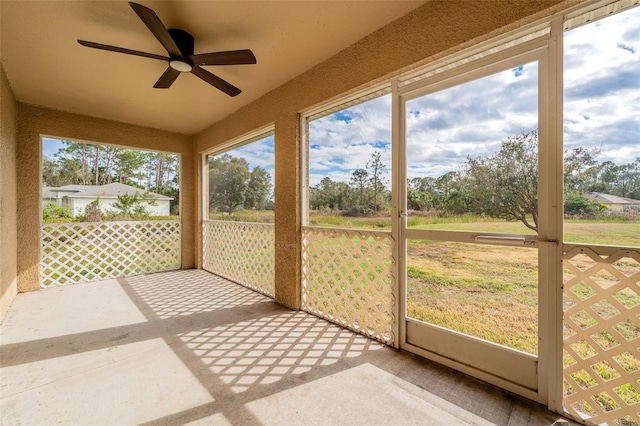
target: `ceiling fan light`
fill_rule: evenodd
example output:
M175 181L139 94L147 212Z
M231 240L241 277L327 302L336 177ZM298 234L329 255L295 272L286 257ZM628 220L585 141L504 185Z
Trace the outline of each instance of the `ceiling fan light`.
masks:
M180 74L190 72L207 83L232 97L241 93L240 89L219 77L203 69L200 65L231 65L256 64L255 56L249 49L230 51L212 52L194 55L194 43L193 36L183 30L174 28L168 29L164 26L155 12L149 8L129 1L130 6L168 53L169 57L113 46L81 40L77 40L79 44L88 47L97 49L167 61L169 66L152 87L160 89L166 89L170 87Z
M180 60L170 60L169 62L169 66L175 70L181 72L191 72L192 68L192 66L188 63L184 61Z

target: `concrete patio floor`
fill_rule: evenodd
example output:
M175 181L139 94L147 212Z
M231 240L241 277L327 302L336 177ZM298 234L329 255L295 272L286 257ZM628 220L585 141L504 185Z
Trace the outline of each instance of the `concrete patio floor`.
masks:
M395 350L310 315L287 310L266 297L202 270L169 272L62 287L18 295L0 329L0 416L2 425L93 425L166 424L214 425L553 425L560 417L537 404L411 354Z

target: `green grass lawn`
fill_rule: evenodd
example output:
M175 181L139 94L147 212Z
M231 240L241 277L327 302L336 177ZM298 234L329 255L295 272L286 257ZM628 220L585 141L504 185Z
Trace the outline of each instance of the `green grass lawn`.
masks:
M407 276L407 314L411 317L533 354L537 354L538 331L537 250L529 248L502 247L498 246L421 240L413 240L408 243Z
M360 228L384 230L391 230L391 219L389 216L371 217L352 217L336 215L316 214L312 213L309 218L309 225L316 226L322 226L348 228Z
M232 221L247 222L274 223L274 210L242 210L230 214L228 213L213 212L209 214L209 219L211 220Z
M591 222L569 221L565 222L564 241L569 242L599 244L636 247L640 246L640 221L621 223L613 223Z
M611 223L591 221L564 221L564 242L626 246L640 246L640 222L633 222ZM497 221L489 222L484 221L480 222L454 223L440 223L417 226L416 229L444 230L449 231L459 231L520 234L535 235L534 231L527 228L519 222L503 222Z

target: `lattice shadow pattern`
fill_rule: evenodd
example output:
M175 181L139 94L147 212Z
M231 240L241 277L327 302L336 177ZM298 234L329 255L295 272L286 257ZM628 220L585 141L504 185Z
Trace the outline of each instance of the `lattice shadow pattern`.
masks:
M273 224L220 221L212 221L208 220L203 222L203 269L214 273L271 297L275 294L274 274L275 256L274 245L275 237Z
M395 317L393 309L395 300L393 291L394 285L392 270L394 261L393 254L394 242L390 233L381 231L369 231L303 227L302 236L302 309L308 312L390 345L395 343L393 328Z
M178 336L207 367L235 393L242 393L255 386L272 384L290 376L303 374L316 367L332 365L342 359L353 358L383 348L381 344L304 313L291 311L284 313L181 334Z
M175 220L165 221L141 221L64 223L46 224L41 227L41 245L40 278L41 287L93 281L109 278L121 277L177 269L181 267L181 251L180 222Z
M640 421L640 306L640 252L632 250L619 250L610 255L598 255L596 247L576 247L563 256L564 274L564 407L572 415L590 424L607 424L611 426L638 425Z
M176 335L202 363L234 393L242 393L256 386L271 384L291 376L306 373L315 367L332 365L342 359L353 358L381 349L384 345L305 313L278 309L275 313L270 310L267 314L237 321L227 321L215 326L187 331ZM270 298L213 274L200 270L191 270L139 276L127 278L127 282L146 307L161 319L217 311L229 311L239 307L245 307L247 313L263 302L275 306Z
M161 319L234 308L241 306L254 306L259 303L272 302L269 298L208 272L199 270L181 270L161 274L143 275L128 278L127 281L138 295L142 298L147 306Z

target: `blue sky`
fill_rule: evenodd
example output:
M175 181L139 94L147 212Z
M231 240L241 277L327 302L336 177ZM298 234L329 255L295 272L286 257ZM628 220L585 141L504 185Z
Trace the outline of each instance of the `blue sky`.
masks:
M618 164L627 163L640 156L640 24L640 6L630 10L565 33L565 70L564 141L566 150L577 146L600 149L599 161L612 161ZM407 153L410 176L437 176L459 168L459 164L468 156L488 155L495 151L506 136L537 128L537 63L528 63L491 76L411 101L407 105ZM330 176L332 180L348 182L355 168L364 168L374 152L379 151L388 169L386 177L389 182L391 159L391 96L388 95L311 122L309 130L310 150L310 185L315 185L325 176ZM274 144L272 136L264 140L232 150L230 154L245 157L252 167L261 166L273 175ZM45 138L44 154L52 156L61 145L57 143L47 143Z
M54 154L58 152L59 149L63 147L61 140L44 137L43 140L43 156L48 157L52 159L54 158Z
M272 135L255 142L234 149L227 152L231 155L245 158L249 163L252 169L259 166L269 172L273 178L275 158L274 141L274 136Z
M640 7L630 10L565 33L565 72L564 139L565 149L583 147L600 149L599 161L612 161L618 164L631 162L640 155L640 25ZM496 151L505 137L537 128L537 62L522 65L506 71L408 102L407 107L407 151L408 177L425 176L437 177L449 171L455 171L468 156L488 155ZM390 95L312 122L310 126L310 184L315 185L327 174L332 180L348 182L355 169L364 167L374 151L379 150L387 166L391 164Z
M456 171L468 156L486 156L498 150L503 139L508 136L534 130L538 128L537 107L537 81L538 67L537 63L528 63L508 70L422 97L407 102L407 178L428 176L437 177L451 171Z

